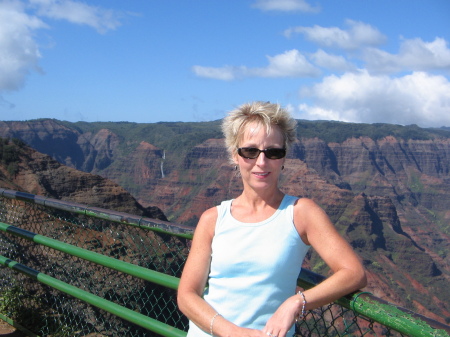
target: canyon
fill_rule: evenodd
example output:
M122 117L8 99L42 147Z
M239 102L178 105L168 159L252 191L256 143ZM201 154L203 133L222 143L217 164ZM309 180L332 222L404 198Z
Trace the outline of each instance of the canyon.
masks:
M366 290L381 298L448 324L450 320L450 295L447 290L450 279L449 251L450 247L450 131L446 129L423 129L416 126L376 125L330 122L315 122L299 121L297 140L289 151L280 182L283 192L297 196L311 198L324 208L336 227L358 253L368 271L369 284ZM17 122L0 122L0 137L19 140L27 144L18 169L12 176L5 166L0 172L0 182L3 187L84 203L91 197L96 206L133 213L147 214L174 222L194 227L202 212L226 199L236 197L242 189L239 175L228 159L220 129L220 121L191 123L161 123L145 124L121 122L72 123L48 119ZM305 261L305 267L323 275L330 273L313 250Z

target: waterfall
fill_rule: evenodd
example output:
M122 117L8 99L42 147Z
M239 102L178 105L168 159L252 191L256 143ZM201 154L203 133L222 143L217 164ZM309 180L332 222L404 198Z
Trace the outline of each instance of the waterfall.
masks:
M163 150L163 154L161 163L160 167L161 171L161 177L163 178L165 177L164 172L163 166L165 158L165 150Z

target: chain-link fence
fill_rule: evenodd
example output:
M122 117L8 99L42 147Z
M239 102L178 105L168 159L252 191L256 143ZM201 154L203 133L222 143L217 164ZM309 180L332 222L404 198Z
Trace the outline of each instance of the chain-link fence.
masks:
M7 190L0 189L0 318L20 325L31 336L184 336L189 322L178 309L176 303L176 288L189 248L192 232L191 228L165 222L85 206ZM309 312L306 318L297 325L300 336L403 336L389 327L356 313L355 302L350 299L343 299L342 304L334 304ZM310 284L308 280L304 280L303 286Z

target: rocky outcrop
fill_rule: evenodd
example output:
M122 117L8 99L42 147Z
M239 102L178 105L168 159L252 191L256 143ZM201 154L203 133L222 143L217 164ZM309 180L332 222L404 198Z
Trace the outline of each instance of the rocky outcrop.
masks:
M115 161L114 164L106 168L102 171L102 175L106 176L119 182L125 186L130 185L144 186L150 180L157 178L161 178L168 170L164 168L164 163L163 158L164 154L163 150L159 149L152 145L142 140L138 145L129 152L119 161Z
M86 155L77 144L80 132L75 129L64 126L62 123L49 119L40 120L21 122L0 122L0 137L7 138L19 138L39 152L44 153L49 155L61 163L74 167L81 167L85 161ZM66 153L70 153L69 157Z
M80 162L81 161L72 162L71 155L67 156L67 153L60 154L63 158L65 155L65 164L72 167L79 169L86 172L90 172L94 173L102 170L112 164L115 158L117 148L121 142L120 138L115 134L109 130L105 129L102 129L94 134L91 132L87 132L79 135L76 143L80 150L84 156L84 160ZM61 160L54 157L58 160L61 161Z
M153 206L144 207L139 204L134 197L122 187L110 180L100 176L79 171L61 164L49 156L36 151L27 147L20 147L16 146L14 150L18 152L17 170L14 175L8 172L6 165L0 163L0 187L11 189L19 190L30 193L49 197L57 199L80 203L94 207L106 208L112 210L164 220L167 220L161 210Z

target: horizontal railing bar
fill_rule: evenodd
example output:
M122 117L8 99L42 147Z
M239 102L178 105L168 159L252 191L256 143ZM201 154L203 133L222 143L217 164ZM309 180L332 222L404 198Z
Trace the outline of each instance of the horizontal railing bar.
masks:
M0 230L57 250L89 261L142 279L160 285L176 290L178 287L179 279L173 276L162 273L107 256L78 247L50 238L38 234L10 225L0 222Z
M183 238L191 239L193 235L193 228L191 227L173 223L166 221L133 215L127 213L114 211L97 207L90 207L82 204L44 197L28 193L0 188L0 195L8 198L20 200L44 206L50 208L56 209L97 218L150 230L161 233L168 234Z
M1 319L18 330L26 334L27 337L39 337L39 335L37 335L33 332L30 331L26 328L20 324L8 317L0 313L0 319ZM13 335L12 333L11 336Z
M450 326L440 323L429 318L393 304L376 297L369 293L361 293L353 295L350 305L352 310L381 324L396 330L408 336L417 337L427 337L431 336L438 337L450 337Z
M450 337L450 326L441 323L424 316L390 303L372 295L367 292L359 291L343 297L336 301L336 303L361 315L408 336L417 337L427 337L431 336L440 337ZM323 281L325 277L306 269L302 269L297 284L306 289L310 288Z
M185 337L187 333L176 328L124 307L71 285L12 260L0 255L0 264L8 267L13 270L21 273L51 287L63 292L117 316L142 327L164 336L171 337Z

